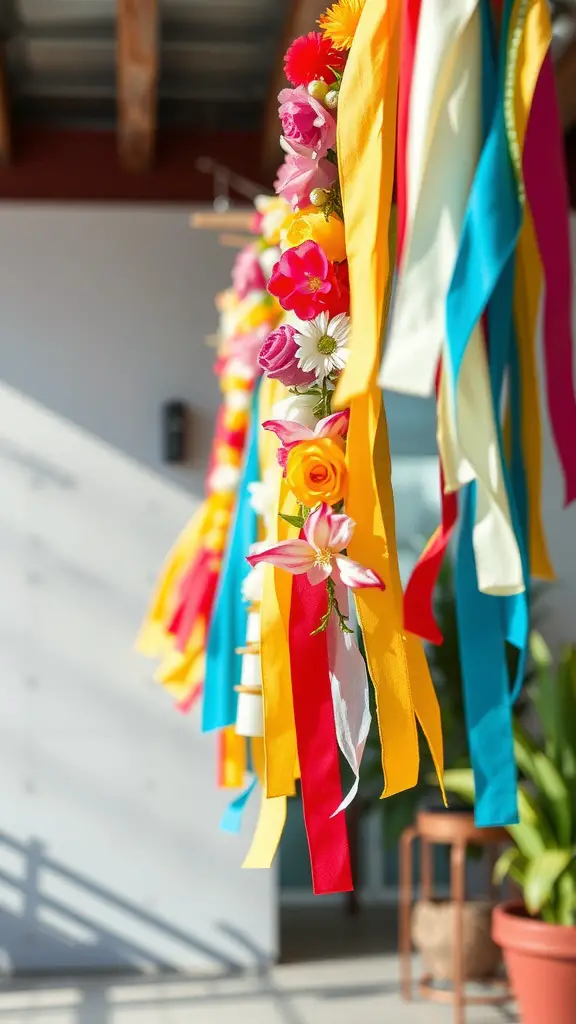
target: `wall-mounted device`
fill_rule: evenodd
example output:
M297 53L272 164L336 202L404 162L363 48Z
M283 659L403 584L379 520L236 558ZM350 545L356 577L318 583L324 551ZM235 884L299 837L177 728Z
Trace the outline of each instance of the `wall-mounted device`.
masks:
M186 403L180 400L171 400L164 403L163 410L163 460L167 463L176 464L185 462L187 455L187 443L188 409Z

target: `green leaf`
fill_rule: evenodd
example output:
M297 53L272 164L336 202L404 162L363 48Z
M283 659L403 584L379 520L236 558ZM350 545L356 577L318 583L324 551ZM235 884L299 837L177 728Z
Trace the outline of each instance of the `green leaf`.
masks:
M539 913L543 907L551 901L557 882L570 865L574 857L574 851L570 849L562 850L546 850L536 857L529 863L526 873L524 887L524 897L527 908L531 914Z
M291 525L300 529L304 526L305 520L300 516L296 516L280 513L279 514L280 518L281 518L285 521Z
M571 846L572 838L573 818L572 797L568 786L552 761L539 748L517 721L514 727L514 744L516 760L520 771L529 779L533 781L542 799L542 808L555 835L556 843L559 847Z
M529 862L527 860L516 846L511 846L506 849L502 853L494 866L493 877L493 883L500 886L506 877L511 877L511 879L523 888L526 869Z

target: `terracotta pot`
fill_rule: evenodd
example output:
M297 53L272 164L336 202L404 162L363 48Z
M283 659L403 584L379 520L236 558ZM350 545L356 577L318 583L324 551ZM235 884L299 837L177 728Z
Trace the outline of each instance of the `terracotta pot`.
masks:
M454 904L448 901L438 901L420 900L415 904L412 921L412 936L414 945L420 954L425 970L437 981L453 981L454 917ZM494 976L501 963L501 952L491 938L491 920L493 904L487 901L466 901L463 906L463 967L465 980L480 980Z
M576 1024L576 927L553 925L529 917L521 903L506 903L496 907L493 914L492 934L495 942L502 947L510 982L518 1000L523 1024Z

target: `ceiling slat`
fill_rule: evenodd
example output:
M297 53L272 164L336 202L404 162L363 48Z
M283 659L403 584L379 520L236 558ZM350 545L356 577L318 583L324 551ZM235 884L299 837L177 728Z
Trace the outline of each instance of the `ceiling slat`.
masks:
M121 162L126 169L132 171L143 171L150 167L154 156L156 132L159 52L159 21L158 0L117 0L117 61L118 145Z

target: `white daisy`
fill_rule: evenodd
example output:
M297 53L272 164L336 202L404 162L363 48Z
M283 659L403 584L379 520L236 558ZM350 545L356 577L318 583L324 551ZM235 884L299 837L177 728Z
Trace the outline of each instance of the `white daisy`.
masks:
M305 323L300 326L294 340L297 346L298 364L301 369L308 372L313 371L320 382L324 381L330 374L341 371L345 366L348 352L347 345L350 327L350 316L341 313L330 320L329 313L323 312L313 320Z

